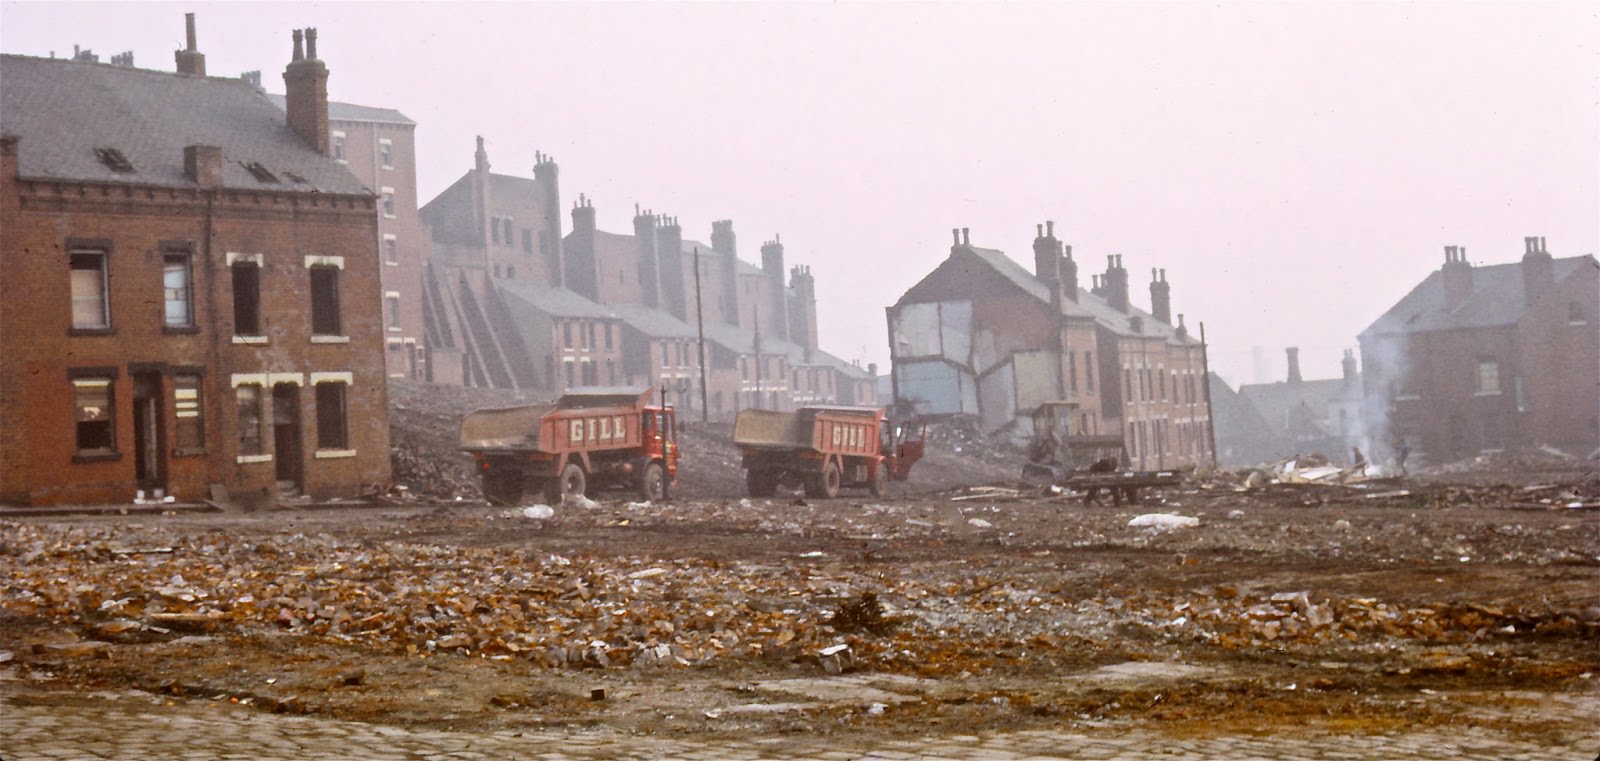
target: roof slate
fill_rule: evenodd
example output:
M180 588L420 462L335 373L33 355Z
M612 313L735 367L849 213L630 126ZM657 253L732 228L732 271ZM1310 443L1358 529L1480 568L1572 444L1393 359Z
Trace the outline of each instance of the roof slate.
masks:
M85 181L145 186L196 188L184 171L183 150L193 144L220 146L223 155L222 186L227 189L372 195L344 166L314 150L287 127L284 114L255 87L239 79L190 76L111 65L0 54L0 132L18 138L19 177L29 179ZM128 159L136 171L117 173L97 159L96 148L115 148ZM278 178L277 183L259 181L241 162L258 162Z
M342 121L391 124L415 127L416 123L397 110L331 101L329 101L329 121ZM284 94L267 93L265 97L281 110L286 110Z
M620 319L619 315L609 307L593 302L574 292L563 288L544 285L525 280L497 278L492 281L503 294L520 300L539 311L554 317Z
M1472 287L1466 298L1454 309L1446 308L1442 270L1435 270L1411 291L1361 333L1362 337L1390 334L1418 333L1444 330L1511 325L1519 321L1527 311L1522 264L1517 262L1471 267ZM1558 283L1586 266L1598 266L1593 255L1553 259L1554 278Z

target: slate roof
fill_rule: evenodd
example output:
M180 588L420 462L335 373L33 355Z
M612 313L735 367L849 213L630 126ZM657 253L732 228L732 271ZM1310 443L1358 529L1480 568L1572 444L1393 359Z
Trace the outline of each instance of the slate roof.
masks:
M516 298L530 306L553 317L620 319L619 315L611 308L594 302L574 292L563 288L539 284L531 281L501 278L494 278L493 283L504 295Z
M665 312L644 305L630 304L614 304L607 307L614 312L626 323L650 338L696 338L698 334L694 325L682 321Z
M1455 309L1446 309L1442 270L1436 270L1361 333L1362 337L1510 325L1518 322L1527 311L1522 264L1516 263L1471 267L1472 287L1466 298ZM1597 267L1595 257L1590 255L1553 259L1554 282L1560 282L1585 267Z
M140 186L195 188L183 169L183 149L192 144L221 146L223 158L222 185L227 189L372 195L344 166L314 150L287 127L284 113L253 86L239 79L190 76L111 65L0 54L0 133L18 137L19 177L30 179L102 182ZM115 172L97 157L96 148L116 148L135 169L131 172ZM260 181L240 162L258 162L279 179L278 183Z
M329 106L329 121L344 121L394 124L405 126L415 126L416 123L397 110L330 101ZM265 97L281 110L286 110L285 95L269 93Z
M1262 418L1278 430L1284 429L1292 411L1303 406L1319 421L1326 416L1330 405L1345 399L1360 396L1360 383L1358 378L1349 386L1341 379L1308 380L1295 383L1283 381L1271 383L1241 385L1237 391L1237 396L1252 406Z
M1115 309L1105 299L1079 287L1077 300L1063 300L1063 312L1069 316L1089 317L1108 330L1121 335L1159 337L1174 343L1198 344L1196 337L1179 338L1175 327L1159 320L1149 313L1131 305L1127 313ZM1018 288L1045 303L1050 302L1050 292L1046 285L1031 272L1005 255L1002 251L965 245L961 250L969 252ZM1136 333L1131 326L1129 317L1141 317L1142 329Z

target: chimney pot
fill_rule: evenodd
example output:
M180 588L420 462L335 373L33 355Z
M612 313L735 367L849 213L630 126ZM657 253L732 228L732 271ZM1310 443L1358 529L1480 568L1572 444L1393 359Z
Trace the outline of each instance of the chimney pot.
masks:
M1044 237L1044 228L1043 224L1036 224L1036 237Z
M1046 231L1048 237L1054 237L1053 226L1054 224L1052 220L1047 220L1045 224L1046 224Z
M316 45L317 32L315 28L309 28L305 31L306 47L306 55L308 60L318 60Z
M1298 360L1298 347L1288 347L1286 351L1288 366L1287 383L1298 383L1302 382L1302 377Z
M293 47L292 62L298 62L305 59L303 47L303 31L299 29L295 29L292 33L293 41Z
M962 242L963 245L970 245L969 228L964 227L961 228Z
M961 241L960 240L960 232L959 228L952 228L953 241L953 245L959 246Z

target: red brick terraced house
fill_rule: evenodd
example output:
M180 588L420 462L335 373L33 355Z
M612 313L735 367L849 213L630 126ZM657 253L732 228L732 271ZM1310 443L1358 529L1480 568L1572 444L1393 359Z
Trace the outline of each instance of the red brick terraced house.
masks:
M1366 425L1379 456L1387 457L1404 439L1415 462L1439 463L1520 447L1552 446L1583 457L1600 447L1600 265L1593 255L1553 258L1541 237L1527 237L1520 262L1474 266L1463 247L1446 246L1444 263L1359 335Z
M177 74L65 60L0 55L0 270L8 286L0 296L0 502L19 504L113 503L163 495L194 502L225 488L233 497L356 496L365 485L388 482L390 471L376 195L329 155L327 68L317 57L315 30L295 31L293 60L286 69L287 114L246 81L206 76L191 24L189 47L177 53Z

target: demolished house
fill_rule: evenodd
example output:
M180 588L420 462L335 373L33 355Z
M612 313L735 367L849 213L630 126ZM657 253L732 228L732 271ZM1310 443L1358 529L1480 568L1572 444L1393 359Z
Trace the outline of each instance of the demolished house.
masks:
M1444 263L1360 334L1365 423L1376 445L1393 452L1403 440L1414 458L1439 463L1513 448L1551 446L1582 456L1600 447L1600 264L1592 254L1558 259L1549 254L1543 237L1527 237L1521 262L1480 266L1470 264L1464 247L1446 246Z
M997 250L972 246L967 229L956 230L948 258L887 309L895 403L921 415L974 415L987 433L1006 433L1021 441L1031 435L1031 413L1051 400L1076 404L1076 435L1121 435L1133 468L1148 469L1183 467L1211 461L1210 418L1204 383L1205 346L1186 331L1181 314L1173 324L1169 285L1162 271L1152 271L1150 313L1131 306L1128 277L1119 255L1109 256L1106 273L1095 276L1092 290L1079 288L1076 262L1049 222L1039 225L1034 243L1035 269L1032 274Z
M1236 392L1239 404L1248 408L1248 412L1219 404L1217 393L1213 393L1220 461L1229 465L1244 466L1292 458L1298 455L1320 454L1337 462L1353 464L1352 446L1367 447L1360 422L1361 384L1354 351L1346 350L1341 361L1342 377L1333 379L1304 380L1300 368L1298 347L1290 347L1286 349L1287 369L1284 381L1241 385ZM1242 419L1225 421L1229 413L1245 415Z
M0 309L0 502L31 504L127 502L139 496L197 501L222 488L233 494L356 496L365 484L388 482L390 468L375 195L329 154L327 67L317 56L315 29L293 32L293 61L285 68L286 112L244 80L207 77L190 15L188 46L177 53L177 73L65 60L0 55L0 228L0 266L12 286Z

